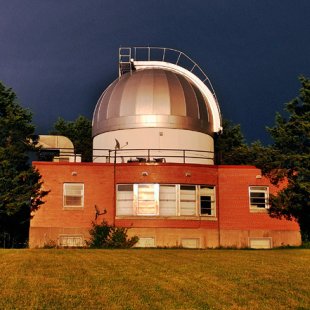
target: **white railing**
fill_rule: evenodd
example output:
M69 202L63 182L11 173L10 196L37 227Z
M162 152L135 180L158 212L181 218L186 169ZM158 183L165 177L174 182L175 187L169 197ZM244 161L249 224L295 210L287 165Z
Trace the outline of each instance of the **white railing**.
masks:
M128 65L129 62L150 61L159 61L166 62L180 66L189 71L198 77L209 89L212 93L218 103L215 91L208 77L198 64L194 61L187 55L181 51L174 49L170 48L158 47L120 47L119 50L119 62L121 68L122 64Z
M209 151L195 150L169 149L93 149L93 162L103 162L110 163L117 162L130 163L134 162L147 163L160 163L173 162L190 163L194 161L210 161L214 162L214 152Z
M144 149L141 148L137 149L93 149L93 162L99 162L112 163L116 162L129 163L137 162L142 163L162 163L171 162L190 163L194 161L207 161L209 162L214 160L214 152L210 151L183 149ZM50 149L38 150L37 160L42 161L67 162L81 162L81 154L76 154L74 150L70 148L62 148L60 149Z

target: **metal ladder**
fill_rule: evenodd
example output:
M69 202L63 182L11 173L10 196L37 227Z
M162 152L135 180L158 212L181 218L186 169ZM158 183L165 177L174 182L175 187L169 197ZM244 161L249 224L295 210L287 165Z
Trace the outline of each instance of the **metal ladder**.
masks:
M129 72L132 73L133 65L131 60L132 60L131 48L119 48L119 77L120 77L124 74Z

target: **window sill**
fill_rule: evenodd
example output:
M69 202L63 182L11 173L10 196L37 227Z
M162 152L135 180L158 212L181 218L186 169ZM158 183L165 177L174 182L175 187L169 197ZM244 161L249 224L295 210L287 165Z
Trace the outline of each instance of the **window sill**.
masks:
M63 207L63 210L66 211L73 211L84 210L84 207Z
M261 209L257 208L250 208L250 213L268 213L268 209L264 208L259 208Z

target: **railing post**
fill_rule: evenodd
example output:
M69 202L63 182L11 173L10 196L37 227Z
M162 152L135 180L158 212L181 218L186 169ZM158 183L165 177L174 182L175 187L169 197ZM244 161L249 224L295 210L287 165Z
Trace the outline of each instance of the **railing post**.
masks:
M194 72L193 71L196 66L196 64L193 64L195 65L191 68L190 72Z
M179 59L180 61L181 53L183 52L179 52L179 55L176 62L176 65L178 65Z
M187 151L183 150L183 161L184 165L186 161L186 152Z

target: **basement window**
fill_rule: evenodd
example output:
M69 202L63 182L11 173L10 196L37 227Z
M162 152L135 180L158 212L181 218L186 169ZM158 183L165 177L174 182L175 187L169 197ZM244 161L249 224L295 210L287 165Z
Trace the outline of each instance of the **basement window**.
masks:
M62 247L83 247L84 245L84 239L82 235L60 235L59 238L59 245Z
M264 210L268 209L269 205L268 206L269 194L269 190L268 186L250 186L249 189L250 209L250 210L254 212L257 211Z
M272 247L272 238L270 237L267 237L263 238L249 238L249 247L255 249L271 249Z
M200 246L199 247L200 240L197 238L182 238L181 241L181 246L184 248L199 248Z
M63 202L64 208L83 208L84 204L84 184L82 183L64 183L63 192Z
M155 240L155 238L153 237L139 237L139 239L137 243L134 247L139 247L143 248L147 247L151 248L149 247L156 247Z

